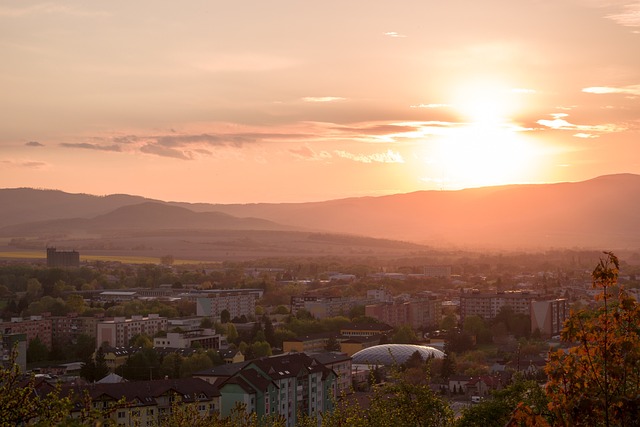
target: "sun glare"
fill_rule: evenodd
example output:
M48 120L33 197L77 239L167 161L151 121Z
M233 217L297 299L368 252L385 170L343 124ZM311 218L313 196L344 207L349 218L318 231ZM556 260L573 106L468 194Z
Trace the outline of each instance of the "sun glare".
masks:
M463 116L464 120L476 124L490 126L509 121L509 117L513 115L517 107L513 93L510 88L503 84L489 81L476 81L466 84L461 85L454 91L452 106L456 110Z
M435 149L430 156L430 165L436 168L442 185L447 188L460 188L507 184L528 181L535 172L538 155L534 142L527 138L511 120L518 107L516 97L511 89L503 84L484 81L459 86L453 97L452 105L463 117L464 123L439 138Z

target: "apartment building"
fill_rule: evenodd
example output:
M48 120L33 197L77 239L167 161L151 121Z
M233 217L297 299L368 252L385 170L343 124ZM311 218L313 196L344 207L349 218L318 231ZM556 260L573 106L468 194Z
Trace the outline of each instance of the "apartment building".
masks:
M247 412L255 412L259 418L270 415L281 415L286 421L286 426L294 427L301 415L315 417L326 411L332 411L337 391L336 373L317 360L303 353L292 353L245 362L239 366L236 372L220 383L222 417L227 416L232 408L238 403L245 404ZM232 365L224 365L228 372Z
M154 348L201 348L205 350L215 349L216 350L220 349L221 339L221 335L210 329L197 329L183 332L171 332L167 333L166 337L155 337L153 344Z
M31 316L27 318L16 317L7 322L0 322L0 332L4 334L25 334L27 343L28 343L37 337L50 351L52 344L52 323L51 318L42 316Z
M229 289L225 290L215 290L198 293L196 300L196 306L197 316L204 316L219 320L222 312L226 309L229 313L231 319L243 316L251 316L255 315L255 308L257 299L261 296L262 290L250 289Z
M148 318L136 314L129 319L122 317L118 317L111 320L105 320L98 323L96 333L96 347L105 344L112 347L123 347L128 346L130 339L136 335L143 334L154 336L158 331L167 331L167 318L161 317L157 314L149 314Z
M543 337L549 337L559 335L563 327L564 322L569 316L569 303L567 299L562 298L557 299L538 301L532 301L530 305L531 331L539 330Z
M539 298L537 293L530 291L510 291L490 293L482 293L475 289L473 290L463 290L460 295L460 313L462 323L467 316L478 316L486 320L494 319L503 307L510 307L514 313L529 315L531 302Z
M213 414L220 410L220 393L217 387L197 378L172 379L83 385L62 385L61 396L70 396L77 401L72 410L71 417L79 419L86 410L102 411L105 415L104 420L119 426L157 426L164 425L165 418L171 414L173 402L179 399L182 405L192 406L197 413L202 416ZM91 408L85 408L84 398L85 394L89 396ZM40 392L52 391L53 387L44 385ZM118 400L125 398L125 404L121 405Z
M395 327L403 325L408 325L415 329L425 327L439 325L442 315L442 300L427 296L412 297L407 301L399 300L397 301L365 305L365 315L371 317Z

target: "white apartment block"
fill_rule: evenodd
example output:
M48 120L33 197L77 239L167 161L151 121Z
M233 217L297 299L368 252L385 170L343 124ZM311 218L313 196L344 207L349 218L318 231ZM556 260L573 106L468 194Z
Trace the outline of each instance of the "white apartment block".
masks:
M102 321L97 324L96 342L98 347L104 343L113 347L125 347L129 345L129 340L133 337L140 334L145 334L153 337L158 331L167 331L167 318L161 317L157 314L149 314L148 318L134 314L130 320L123 317L118 317L111 320Z
M172 332L167 333L166 337L156 337L153 344L154 348L192 348L199 347L206 350L213 349L217 350L220 349L221 338L221 334L216 334L214 330L208 329L199 329L180 333Z
M510 307L514 313L529 315L531 302L539 298L539 294L529 291L510 291L494 293L481 293L475 289L471 291L462 292L460 296L460 307L461 321L464 321L466 316L478 316L486 320L495 318L503 307Z
M209 291L203 296L197 298L196 302L197 316L206 316L219 321L222 311L226 310L230 313L230 318L241 317L242 315L249 316L255 315L256 300L260 297L262 291L251 289L231 289L227 290L221 290Z

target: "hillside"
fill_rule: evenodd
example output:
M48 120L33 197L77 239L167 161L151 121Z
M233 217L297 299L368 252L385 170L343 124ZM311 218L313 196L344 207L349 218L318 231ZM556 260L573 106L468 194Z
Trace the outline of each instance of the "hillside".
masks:
M135 235L139 245L170 234L174 237L222 232L242 231L243 240L249 230L258 231L285 246L297 241L307 244L310 231L405 241L420 245L475 248L530 249L572 247L600 249L640 248L640 176L627 174L605 176L582 182L533 185L514 185L450 191L425 191L376 197L355 198L309 203L260 204L196 204L154 201L135 196L119 195L101 197L30 189L0 189L0 235L8 239L21 237L49 242L82 238L93 239L117 235L121 239ZM373 243L352 245L367 253ZM288 232L288 238L278 239L277 234ZM416 250L417 246L407 245L406 250Z

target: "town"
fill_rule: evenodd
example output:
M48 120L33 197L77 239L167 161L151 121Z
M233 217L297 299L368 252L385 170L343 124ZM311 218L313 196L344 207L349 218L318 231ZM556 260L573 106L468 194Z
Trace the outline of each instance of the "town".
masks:
M281 416L287 426L298 425L299 419L333 411L342 402L366 402L378 382L391 381L398 366L429 363L428 387L448 402L458 414L512 384L514 376L544 383L548 350L572 345L559 338L570 310L595 304L590 268L601 255L596 252L565 251L526 256L522 254L476 255L466 254L444 257L450 264L423 264L407 259L392 267L323 259L291 259L216 265L180 265L167 256L155 265L131 265L118 262L80 262L79 252L50 249L41 263L5 262L0 268L2 361L14 363L37 378L37 388L44 394L58 384L62 394L89 395L94 405L114 409L104 415L118 425L158 425L172 410L173 394L194 405L200 415L217 414L224 419L240 409L261 418ZM619 279L631 295L638 298L638 265L624 264ZM83 407L75 406L75 417L79 417Z

